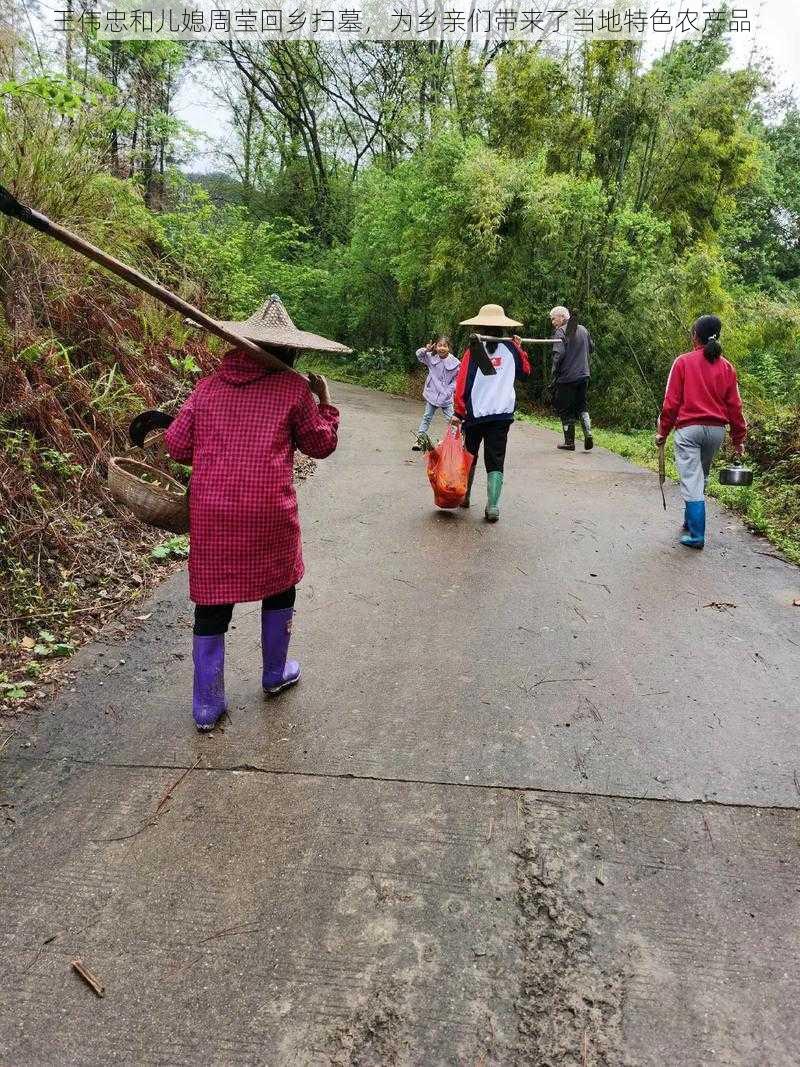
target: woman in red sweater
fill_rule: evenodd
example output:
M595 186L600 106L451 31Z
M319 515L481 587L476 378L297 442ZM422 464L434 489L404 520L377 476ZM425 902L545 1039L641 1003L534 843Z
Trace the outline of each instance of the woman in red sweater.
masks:
M705 489L711 465L724 440L726 424L730 426L733 446L737 454L742 453L747 430L735 369L722 355L720 340L722 322L716 315L704 315L695 322L692 331L694 349L679 356L673 364L668 380L656 440L657 445L663 444L671 430L675 428L675 457L680 479L680 487L685 504L683 546L703 549L705 537Z

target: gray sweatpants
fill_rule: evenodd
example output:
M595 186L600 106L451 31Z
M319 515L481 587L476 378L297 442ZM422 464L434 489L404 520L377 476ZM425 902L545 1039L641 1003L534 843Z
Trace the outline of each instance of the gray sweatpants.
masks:
M680 478L680 489L684 501L700 501L704 499L705 488L711 465L725 438L725 428L721 426L690 425L676 430L674 437L674 450L676 464Z

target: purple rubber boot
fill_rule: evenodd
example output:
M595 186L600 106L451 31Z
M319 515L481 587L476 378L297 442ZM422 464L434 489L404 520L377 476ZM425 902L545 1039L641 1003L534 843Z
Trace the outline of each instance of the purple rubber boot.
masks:
M193 636L194 679L193 700L193 715L198 731L211 731L225 711L224 671L225 634L209 636Z
M291 636L293 608L274 610L262 610L262 649L263 665L262 686L266 695L273 695L294 684L299 680L301 672L299 662L286 659Z

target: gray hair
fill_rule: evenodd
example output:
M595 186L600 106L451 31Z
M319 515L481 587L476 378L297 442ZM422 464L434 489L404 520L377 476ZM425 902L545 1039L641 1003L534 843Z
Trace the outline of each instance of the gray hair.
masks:
M549 314L550 316L557 315L564 317L568 321L570 317L570 312L566 307L562 306L557 306L552 308Z

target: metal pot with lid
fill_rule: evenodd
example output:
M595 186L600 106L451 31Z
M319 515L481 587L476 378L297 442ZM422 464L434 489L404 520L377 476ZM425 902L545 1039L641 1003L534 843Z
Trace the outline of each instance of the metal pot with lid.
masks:
M735 460L732 464L721 469L719 473L719 480L721 484L729 486L741 487L751 485L753 480L753 474L752 470L743 466L740 460Z

